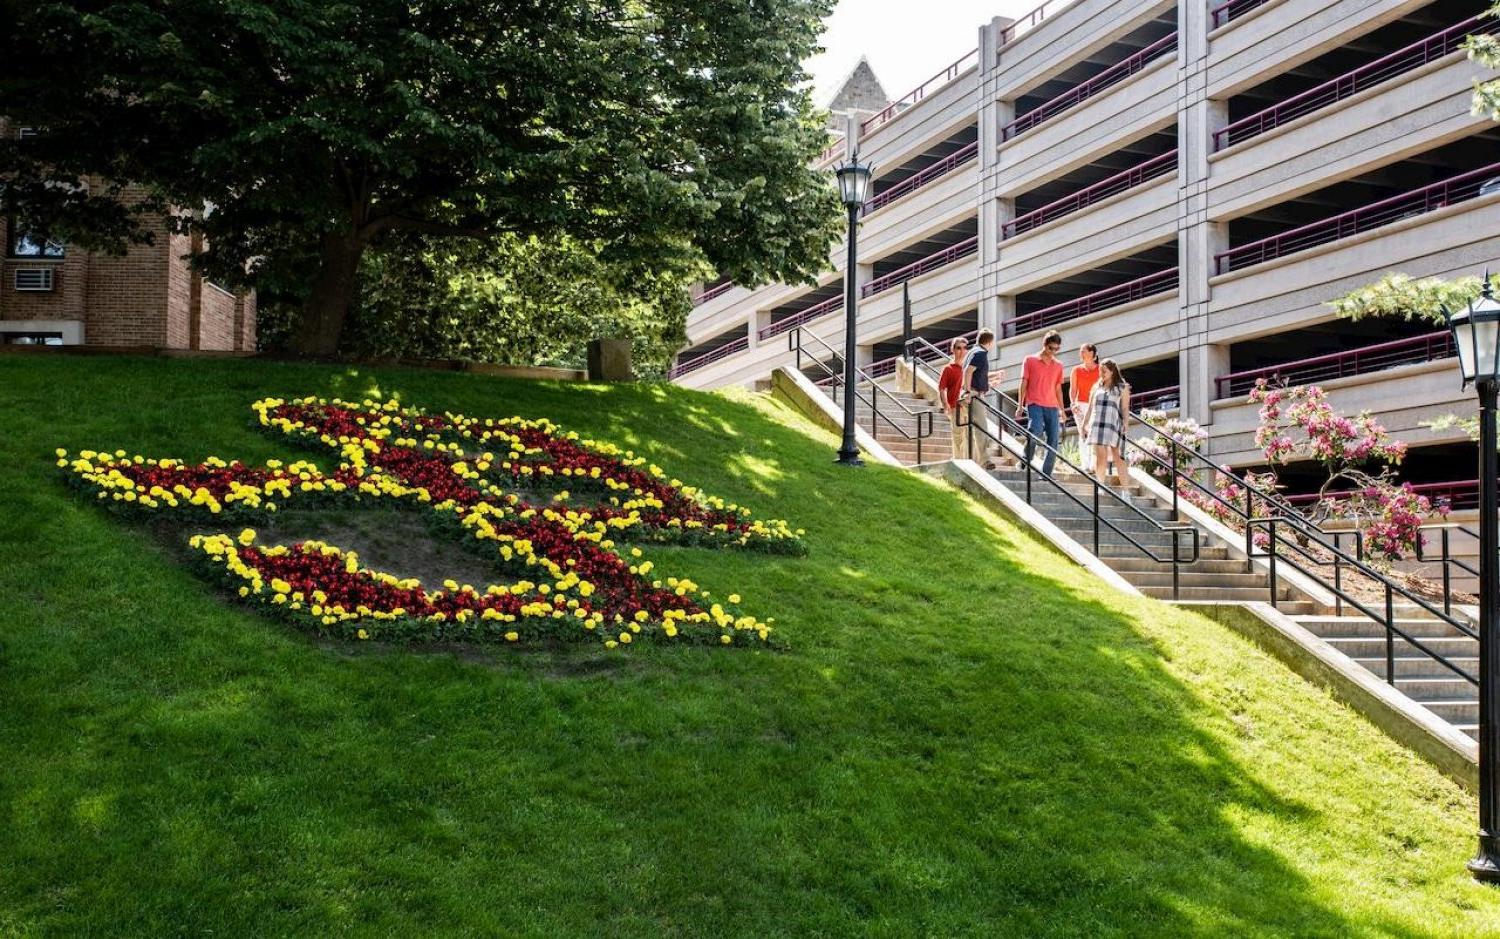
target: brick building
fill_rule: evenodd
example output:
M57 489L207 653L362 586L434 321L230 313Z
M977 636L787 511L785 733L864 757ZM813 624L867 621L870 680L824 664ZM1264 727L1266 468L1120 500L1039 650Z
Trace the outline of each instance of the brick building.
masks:
M198 246L195 238L171 233L164 218L154 222L154 244L131 246L125 255L116 257L82 250L18 230L10 220L0 216L0 241L5 250L0 263L0 343L234 351L255 350L256 302L254 292L236 293L217 285L192 270L187 260Z

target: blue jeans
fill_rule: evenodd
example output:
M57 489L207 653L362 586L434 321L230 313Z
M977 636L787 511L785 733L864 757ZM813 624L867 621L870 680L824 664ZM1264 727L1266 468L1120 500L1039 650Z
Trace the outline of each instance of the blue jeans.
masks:
M1060 412L1058 408L1041 406L1029 403L1026 407L1028 419L1025 457L1028 463L1032 461L1038 438L1045 433L1045 441L1051 449L1046 455L1042 471L1046 475L1050 476L1053 472L1056 456L1056 451L1060 443L1061 431Z

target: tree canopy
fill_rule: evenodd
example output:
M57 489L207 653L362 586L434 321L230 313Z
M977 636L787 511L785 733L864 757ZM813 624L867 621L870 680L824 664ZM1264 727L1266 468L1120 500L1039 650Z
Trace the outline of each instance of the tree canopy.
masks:
M178 221L203 231L209 249L199 263L222 278L250 276L284 251L317 251L294 347L314 354L337 349L365 249L401 234L490 238L505 236L573 239L607 264L709 268L744 283L808 280L824 267L839 218L831 188L809 165L825 141L799 64L811 53L831 0L428 0L147 0L2 1L9 26L0 38L0 113L44 132L0 145L7 206L23 223L89 246L116 247L135 235L133 212L192 206ZM143 184L151 198L126 207L70 185L80 177Z

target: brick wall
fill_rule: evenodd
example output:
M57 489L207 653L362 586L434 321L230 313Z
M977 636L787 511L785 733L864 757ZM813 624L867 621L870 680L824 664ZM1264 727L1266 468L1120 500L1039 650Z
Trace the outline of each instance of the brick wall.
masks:
M196 248L192 237L170 233L165 219L158 219L146 227L155 237L152 245L131 245L122 257L89 252L69 246L63 259L9 258L11 236L6 218L0 219L0 321L69 321L83 324L83 343L100 346L247 351L255 350L255 299L253 291L238 297L207 284L193 272L187 259ZM18 292L13 288L16 267L53 267L56 287L50 292ZM121 196L127 200L142 198L143 189L129 186ZM6 123L0 118L0 133L5 133Z

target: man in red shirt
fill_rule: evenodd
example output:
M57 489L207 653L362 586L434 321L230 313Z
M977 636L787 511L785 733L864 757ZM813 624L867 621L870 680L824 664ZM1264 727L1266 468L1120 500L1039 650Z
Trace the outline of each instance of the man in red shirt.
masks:
M967 428L960 420L959 404L963 393L963 363L968 351L968 341L963 338L957 338L952 345L952 359L943 369L939 378L938 389L943 409L950 421L951 429L952 459L968 458L967 437Z
M1061 415L1063 367L1057 356L1062 344L1062 337L1053 329L1044 335L1041 352L1026 357L1023 364L1022 376L1018 397L1017 420L1026 420L1028 432L1025 455L1028 463L1032 461L1036 442L1043 434L1049 448L1041 471L1048 476L1052 475L1061 435Z

